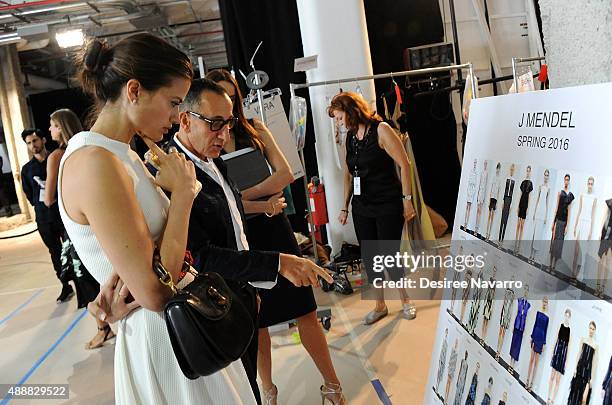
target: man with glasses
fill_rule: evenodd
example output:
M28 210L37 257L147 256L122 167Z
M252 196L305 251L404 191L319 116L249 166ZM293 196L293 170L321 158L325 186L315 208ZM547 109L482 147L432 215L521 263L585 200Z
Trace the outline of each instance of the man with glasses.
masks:
M260 288L272 288L280 274L297 286L316 286L320 276L330 283L334 280L329 274L309 260L288 254L249 250L246 234L244 211L239 190L228 176L226 166L219 157L223 148L229 137L229 131L238 120L232 115L232 102L226 91L219 84L207 79L201 79L193 82L180 110L179 118L180 128L168 147L184 154L194 162L197 180L202 184L202 189L194 200L189 222L187 248L193 256L195 269L201 272L216 272L231 283L233 290L238 289L244 299L251 299L252 317L257 331L257 311L253 286ZM255 333L248 349L242 357L242 362L258 404L262 403L256 379L257 374L258 334ZM114 285L103 284L101 293L87 309L95 316L120 318L126 315L109 300L109 304L102 303L101 295L112 297L114 293ZM149 164L150 171L154 174L156 169Z
M318 284L317 275L333 281L326 272L307 259L276 252L250 251L246 236L244 211L239 190L228 176L226 166L219 157L229 137L229 130L236 124L237 118L232 116L232 101L224 89L219 85L207 79L195 80L179 110L180 129L169 144L194 162L197 178L202 184L202 189L194 201L190 219L187 248L193 255L195 268L201 272L213 271L218 273L226 279L241 282L249 282L258 288L273 288L279 273L297 286ZM256 380L257 366L257 332L242 360L256 398L261 403Z

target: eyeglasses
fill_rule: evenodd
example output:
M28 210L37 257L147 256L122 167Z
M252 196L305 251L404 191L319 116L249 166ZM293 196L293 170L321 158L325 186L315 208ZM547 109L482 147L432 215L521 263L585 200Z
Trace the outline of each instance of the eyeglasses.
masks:
M208 123L211 131L219 131L223 129L227 125L228 129L232 129L238 121L238 118L232 117L226 120L218 119L211 119L204 116L198 113L192 111L188 111L189 114L199 119Z

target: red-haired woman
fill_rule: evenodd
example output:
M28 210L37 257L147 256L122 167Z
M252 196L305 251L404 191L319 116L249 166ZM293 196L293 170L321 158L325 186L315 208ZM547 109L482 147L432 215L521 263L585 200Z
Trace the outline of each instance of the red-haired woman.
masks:
M375 113L370 108L362 96L353 92L343 92L333 98L328 109L329 116L338 120L348 131L346 142L346 167L344 179L344 205L338 219L343 226L347 223L350 203L352 199L353 220L358 241L362 246L362 241L377 240L387 240L400 241L404 222L413 219L416 215L412 202L410 176L410 161L397 133ZM382 288L376 288L376 307L363 319L366 325L372 324L385 317L388 313ZM411 303L404 289L399 290L404 303L403 307L404 315L407 319L413 319L416 315L416 308ZM376 278L381 278L382 273L375 273L368 269L368 281L373 284ZM390 271L388 276L397 282L403 275L403 271ZM396 164L400 167L400 180L396 173Z
M233 102L233 115L239 119L237 123L230 131L230 138L224 148L227 153L251 146L262 151L273 170L273 174L260 183L242 191L242 199L246 213L263 213L267 215L258 215L247 220L248 238L250 249L276 251L300 256L300 251L287 218L282 209L286 206L281 191L294 180L289 164L280 150L268 128L259 120L246 120L242 107L242 97L236 80L226 70L212 70L206 77L218 83L225 88ZM313 360L324 379L324 384L320 389L322 398L336 405L344 404L345 400L330 355L326 339L316 316L316 301L311 287L296 287L280 276L277 285L269 290L259 290L261 301L259 317L259 327L258 374L262 381L264 405L276 405L278 390L272 381L271 342L267 327L296 318L301 341ZM264 201L256 201L263 197L271 197Z

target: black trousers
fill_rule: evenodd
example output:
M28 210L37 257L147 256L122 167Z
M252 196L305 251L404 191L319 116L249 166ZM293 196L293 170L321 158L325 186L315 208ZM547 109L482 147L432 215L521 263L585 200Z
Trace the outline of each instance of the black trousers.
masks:
M399 252L404 222L403 214L392 214L375 217L368 217L357 214L353 212L353 220L356 234L359 244L362 245L362 241L373 240L378 240L397 241L397 248ZM403 272L399 271L389 271L389 278L394 281L400 280L403 276ZM380 278L380 273L376 273L371 270L366 268L368 279L370 283L376 278Z
M262 405L261 395L259 389L257 382L257 369L258 347L258 328L256 325L254 334L252 339L246 351L241 358L242 363L246 373L252 390L258 405Z
M510 210L512 199L510 198L504 198L504 202L502 212L502 216L500 224L500 228L498 240L503 241L504 239L506 228Z
M64 233L64 225L60 222L48 222L46 223L37 223L39 233L44 243L47 247L49 251L55 272L58 279L59 279L61 272L61 262L62 240Z

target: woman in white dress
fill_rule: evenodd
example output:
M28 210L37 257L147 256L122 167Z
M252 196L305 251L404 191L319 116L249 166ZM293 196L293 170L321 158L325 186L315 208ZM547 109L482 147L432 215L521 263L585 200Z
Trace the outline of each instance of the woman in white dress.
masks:
M538 187L538 191L535 208L533 216L534 224L534 229L532 237L530 256L529 260L533 262L534 261L538 251L541 251L544 244L545 236L543 232L546 228L546 224L548 215L549 199L550 192L549 181L550 173L548 169L545 169L543 183Z
M177 282L185 254L189 218L196 191L194 165L176 152L166 155L154 145L178 120L178 107L187 93L193 74L189 58L182 52L151 34L138 34L121 40L111 47L95 39L87 45L79 61L79 78L84 89L97 100L98 116L90 131L82 132L72 137L61 162L58 186L60 212L67 231L81 259L97 281L103 284L109 279L116 281L114 301L124 301L128 310L141 306L119 322L115 352L115 401L119 404L256 404L243 366L238 361L208 377L190 380L183 375L174 355L161 311L171 295L170 289L160 283L152 269L153 249L159 248L162 263ZM155 180L151 177L137 154L130 149L129 144L134 134L139 134L158 156L160 170ZM159 187L172 193L171 199L167 199ZM126 304L133 298L137 303Z
M469 175L467 189L467 196L466 209L464 223L464 228L467 230L470 215L471 207L474 201L476 193L477 181L477 159L474 159L473 168Z
M584 269L588 252L588 240L592 240L592 234L597 198L593 195L594 177L589 177L587 181L587 192L580 195L578 212L574 228L574 237L576 241L576 246L574 252L574 258L572 268L572 272L571 279L575 280L579 272Z
M478 233L479 231L480 219L482 212L483 206L485 202L486 198L486 191L488 180L488 171L487 167L489 162L485 160L483 170L480 176L477 197L477 214L476 219L475 232Z

